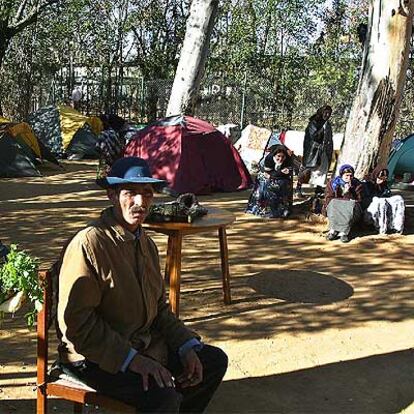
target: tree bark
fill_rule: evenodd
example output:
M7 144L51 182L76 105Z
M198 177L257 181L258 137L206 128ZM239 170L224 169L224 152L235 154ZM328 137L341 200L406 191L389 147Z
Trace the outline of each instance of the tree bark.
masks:
M7 34L7 29L3 30L0 30L0 71L2 70L2 66L4 58L5 58L6 52L10 43L10 38ZM3 111L2 98L1 93L0 95L0 116L4 115Z
M368 32L364 47L362 68L358 87L346 128L344 141L337 168L342 164L349 163L355 167L355 175L361 178L379 163L386 165L398 115L406 76L413 20L414 0L371 0L369 12Z
M186 31L173 85L166 115L168 116L182 114L192 114L196 97L203 73L210 39L218 9L218 0L193 0L188 18Z

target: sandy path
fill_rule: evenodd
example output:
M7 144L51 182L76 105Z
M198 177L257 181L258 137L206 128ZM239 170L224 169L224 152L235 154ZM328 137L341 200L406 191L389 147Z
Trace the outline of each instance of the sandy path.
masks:
M404 193L408 206L408 227L406 236L390 236L364 235L353 240L347 245L326 241L323 237L324 225L299 219L265 221L243 214L249 192L200 197L206 205L229 209L237 215L237 222L228 232L233 304L225 307L222 302L218 245L215 235L209 234L185 237L183 245L183 261L181 317L202 335L206 341L223 347L229 355L230 366L224 382L209 408L209 412L269 412L414 413L413 329L414 309L414 271L412 262L414 194ZM16 242L40 258L45 266L55 260L64 241L107 205L103 192L93 184L95 168L92 162L65 163L65 171L50 170L44 178L0 180L0 239L7 244ZM34 412L35 394L35 334L26 330L23 319L17 317L4 320L0 336L0 413ZM153 234L164 260L166 245L166 236ZM70 406L65 402L54 404L56 413L70 412Z

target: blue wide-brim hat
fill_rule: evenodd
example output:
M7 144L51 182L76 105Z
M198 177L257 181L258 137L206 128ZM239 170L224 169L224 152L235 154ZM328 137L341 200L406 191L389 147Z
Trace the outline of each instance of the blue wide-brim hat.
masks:
M97 179L96 182L100 187L105 188L125 184L152 184L156 187L162 187L166 185L166 181L154 178L153 178L148 165L144 159L136 157L123 157L125 158L118 159L112 166L106 177Z

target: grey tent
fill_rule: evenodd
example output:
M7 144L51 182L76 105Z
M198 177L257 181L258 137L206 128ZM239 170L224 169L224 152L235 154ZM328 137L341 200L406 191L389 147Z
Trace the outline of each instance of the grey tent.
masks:
M31 158L26 148L25 148L17 141L6 132L0 130L0 177L10 178L17 177L42 176L34 164L34 159Z

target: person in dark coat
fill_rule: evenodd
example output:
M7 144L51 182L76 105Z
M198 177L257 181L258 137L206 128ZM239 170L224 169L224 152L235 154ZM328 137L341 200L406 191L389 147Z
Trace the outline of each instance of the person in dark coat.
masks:
M286 147L283 145L278 144L273 146L264 161L264 165L258 173L254 188L250 196L246 210L246 212L260 216L270 218L285 218L289 216L292 202L292 194L293 190L292 183L292 169L291 158Z
M318 111L310 118L305 133L302 162L295 191L295 195L299 198L303 197L301 190L303 183L308 182L316 186L316 193L323 193L323 188L325 184L333 152L332 128L329 119L332 113L332 109L328 104L316 110Z
M343 164L339 170L339 175L329 181L326 187L325 194L325 200L323 208L323 213L328 217L329 225L329 231L327 237L328 240L334 240L339 237L341 241L345 243L349 241L349 235L352 225L360 219L362 214L361 202L362 202L363 187L361 182L354 177L354 168L348 164Z
M365 223L374 225L379 234L385 234L390 231L393 231L402 234L404 229L405 211L405 205L404 200L401 195L392 195L391 191L388 185L388 179L389 173L387 168L382 165L378 165L366 178L363 184L364 188L364 199L366 208L364 212L364 219Z

